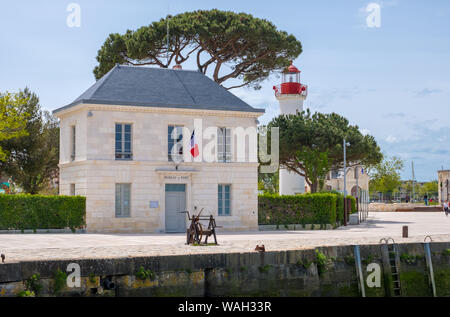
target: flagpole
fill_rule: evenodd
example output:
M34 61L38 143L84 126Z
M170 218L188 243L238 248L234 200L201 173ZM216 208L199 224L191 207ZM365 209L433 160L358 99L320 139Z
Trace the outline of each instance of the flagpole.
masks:
M167 24L167 49L166 54L167 64L167 68L169 68L169 18L170 20L169 16L170 8L168 4Z

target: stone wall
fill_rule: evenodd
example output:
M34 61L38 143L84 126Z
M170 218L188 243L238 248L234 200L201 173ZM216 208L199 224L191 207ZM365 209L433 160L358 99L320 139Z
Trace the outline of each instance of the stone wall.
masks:
M439 201L442 202L448 200L450 200L450 170L440 170L442 171L438 171L438 189Z
M395 212L396 211L417 211L438 212L442 212L442 207L440 206L427 206L415 204L407 203L370 203L369 206L369 211Z
M356 268L354 246L336 246L304 250L216 254L126 258L114 259L60 261L41 261L0 264L0 296L15 296L25 288L25 281L35 274L40 273L39 284L41 288L40 296L348 296L353 297L362 296ZM397 258L401 285L401 296L432 296L432 290L424 253L424 245L419 243L398 244ZM388 252L387 245L360 245L361 266L366 296L390 296L394 295L392 276L387 258ZM450 243L430 243L437 296L450 296ZM78 263L81 268L81 285L78 289L65 287L55 290L57 271L65 271L68 263ZM380 287L369 287L368 280L371 273L366 267L375 263L380 267ZM140 267L148 273L147 278L139 277ZM114 283L114 287L108 290L107 281Z

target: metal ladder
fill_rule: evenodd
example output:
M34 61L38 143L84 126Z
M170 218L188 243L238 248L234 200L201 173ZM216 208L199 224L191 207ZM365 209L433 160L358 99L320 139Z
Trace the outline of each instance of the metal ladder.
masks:
M391 272L393 284L393 291L394 291L393 295L396 296L401 296L401 286L400 282L399 273L397 262L397 248L395 244L388 244L389 257L389 261L391 268Z
M394 239L390 238L384 238L379 241L382 242L384 241L385 245L386 244L388 252L389 263L391 274L393 285L393 296L396 297L402 296L401 285L399 273L398 252L397 246L395 243ZM390 239L392 242L392 244L389 244Z

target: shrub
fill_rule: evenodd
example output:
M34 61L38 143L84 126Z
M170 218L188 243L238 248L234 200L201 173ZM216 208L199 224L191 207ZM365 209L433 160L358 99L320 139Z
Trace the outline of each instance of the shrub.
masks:
M339 221L342 225L344 218L344 195L341 193L337 191L330 191L329 193L335 194L337 196L336 199L336 209L337 221ZM352 196L347 194L347 198L350 198L352 202L351 203L351 213L353 213L357 212L356 207L356 199Z
M281 196L274 194L263 194L258 197L258 210L259 224L264 225L276 225L299 224L336 224L336 203L337 195L329 193L316 193L314 194L307 194L287 196Z
M142 280L151 279L149 280L154 280L155 278L155 273L150 270L145 270L143 266L140 266L139 270L135 273L135 275L138 279Z
M39 295L41 290L42 290L43 285L42 287L41 281L40 274L33 274L31 277L24 281L25 285L26 291L32 292L35 295Z
M15 229L19 230L32 229L57 229L70 228L74 231L77 228L82 228L85 224L86 202L85 197L75 196L49 196L20 194L18 195L0 195L0 230Z
M54 293L58 293L62 290L63 290L67 283L67 274L59 269L55 272L53 288Z
M33 291L23 290L25 291L20 291L17 295L17 297L36 297L35 293Z
M336 207L337 221L338 221L342 224L344 220L344 195L338 192L333 193L336 195Z
M318 274L321 275L327 271L329 265L330 259L327 258L327 256L316 249L315 251L316 255L315 262L317 266Z
M347 198L351 199L351 211L350 213L352 214L357 212L356 205L356 198L350 195L347 195Z

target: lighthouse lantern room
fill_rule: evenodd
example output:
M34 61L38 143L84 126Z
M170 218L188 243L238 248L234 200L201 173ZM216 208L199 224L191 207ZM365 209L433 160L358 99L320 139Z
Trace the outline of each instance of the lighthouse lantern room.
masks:
M281 115L296 114L303 111L303 103L307 96L307 92L308 90L306 85L301 84L300 79L300 70L291 63L291 65L284 70L282 74L282 81L281 85L273 87L276 99L279 101ZM293 172L289 172L288 170L280 168L279 175L279 191L280 195L293 195L305 192L305 182L303 177Z

